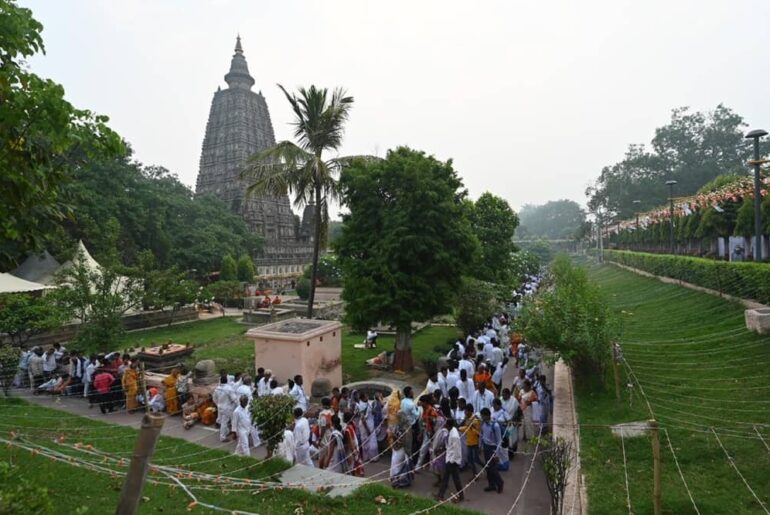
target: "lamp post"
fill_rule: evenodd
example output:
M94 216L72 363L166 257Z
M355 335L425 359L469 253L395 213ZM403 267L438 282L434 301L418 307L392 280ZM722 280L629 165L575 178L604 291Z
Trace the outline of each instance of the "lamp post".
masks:
M754 262L762 261L762 238L761 215L761 192L760 165L759 140L769 132L761 129L755 129L746 134L745 139L753 139L753 147L754 153L753 160L749 162L754 166L754 220L755 230L754 253Z
M669 193L670 215L670 251L673 255L675 253L674 248L674 218L673 189L677 182L676 180L668 180L665 185L669 186Z

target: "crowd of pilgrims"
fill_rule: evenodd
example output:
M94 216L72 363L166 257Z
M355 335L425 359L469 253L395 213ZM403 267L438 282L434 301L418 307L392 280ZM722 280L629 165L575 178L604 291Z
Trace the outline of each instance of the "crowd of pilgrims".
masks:
M390 484L398 489L410 486L417 472L428 471L436 475L437 498L443 499L451 479L457 492L451 500L458 502L464 499L460 471L469 470L471 482L484 471L488 484L484 491L502 493L504 482L499 472L507 470L520 442L546 433L553 405L552 394L540 369L540 356L513 332L511 314L492 316L482 328L455 342L439 369L430 375L423 391L417 394L410 385L389 395L337 388L317 406L311 406L301 375L280 384L269 369L258 368L256 377L222 372L211 399L199 407L188 393L190 372L178 367L163 379L162 388L141 389L139 362L127 354L114 353L85 357L58 344L44 352L37 346L23 353L16 378L17 387L29 386L36 394L81 395L104 413L119 409L134 411L147 406L152 412L182 413L186 429L199 420L219 426L220 441L236 440L235 454L249 456L252 448L262 445L259 428L253 424L249 407L254 396L289 395L295 400L292 423L286 427L276 453L286 461L355 476L364 476L366 464L376 462L390 453ZM530 277L520 295L531 295L538 287L538 277ZM511 385L504 384L505 372L512 365L517 370Z
M500 473L508 469L520 443L547 432L553 404L551 392L541 371L539 356L513 333L509 317L505 314L492 317L484 327L456 341L438 371L430 375L421 393L409 386L385 395L335 387L330 396L321 399L320 410L310 406L301 375L280 387L270 370L258 369L256 379L223 373L213 397L217 407L221 441L236 439L236 455L250 455L250 447L261 445L260 430L252 424L249 405L254 396L291 394L295 401L292 423L283 430L283 438L276 452L286 461L354 476L365 476L365 466L390 455L390 481L392 486L402 488L410 486L416 472L425 471L435 474L438 499L443 499L451 479L457 492L451 500L458 502L464 499L460 471L469 471L471 481L486 472L487 492L502 492L504 483ZM517 371L511 384L504 384L505 372L510 365ZM532 281L525 290L531 293L537 285Z

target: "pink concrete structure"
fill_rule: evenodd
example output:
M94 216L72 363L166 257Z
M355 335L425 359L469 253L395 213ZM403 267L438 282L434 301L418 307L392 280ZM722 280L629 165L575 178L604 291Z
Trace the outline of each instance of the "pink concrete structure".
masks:
M305 381L306 394L315 378L327 378L333 386L342 386L341 348L341 339L342 323L334 321L312 320L295 318L251 329L245 335L255 341L255 363L257 367L269 368L280 384L300 373Z

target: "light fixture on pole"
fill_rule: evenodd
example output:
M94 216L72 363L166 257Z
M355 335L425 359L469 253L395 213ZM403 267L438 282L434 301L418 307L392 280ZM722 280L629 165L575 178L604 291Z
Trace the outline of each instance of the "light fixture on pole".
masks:
M674 255L674 204L673 189L677 182L676 180L668 180L665 185L669 186L670 222L670 252Z
M762 261L762 237L761 214L761 190L760 165L764 161L760 161L759 140L769 133L761 129L755 129L746 134L745 139L753 139L753 160L748 163L754 166L754 226L755 230L754 251L754 261Z

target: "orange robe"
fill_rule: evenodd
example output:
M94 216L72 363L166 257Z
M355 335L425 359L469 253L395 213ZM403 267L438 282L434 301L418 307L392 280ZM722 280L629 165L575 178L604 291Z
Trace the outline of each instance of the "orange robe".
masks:
M138 388L138 370L131 368L129 368L124 371L122 378L122 385L125 397L126 407L129 412L138 409L139 405L137 400Z
M177 376L173 375L168 375L163 381L165 388L166 411L171 415L178 413L180 411L178 395L176 390Z

